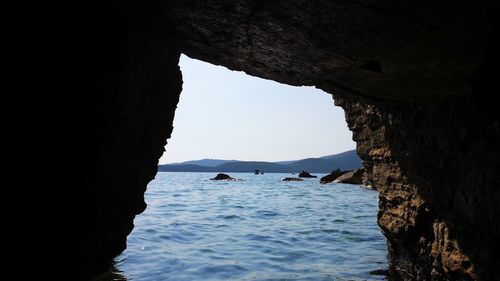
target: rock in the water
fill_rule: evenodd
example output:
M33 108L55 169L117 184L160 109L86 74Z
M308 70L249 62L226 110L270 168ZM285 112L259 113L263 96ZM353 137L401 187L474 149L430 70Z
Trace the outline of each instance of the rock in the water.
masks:
M363 184L363 180L364 170L363 168L361 169L357 169L346 173L342 175L335 180L336 181L340 183L355 184Z
M332 182L344 174L348 172L349 171L343 171L337 168L338 169L333 170L330 174L321 178L320 181L321 184L324 184Z
M222 173L220 173L215 177L210 180L235 180L235 179L226 174Z
M300 171L299 178L317 178L317 176L313 175L312 176L309 172L305 171L302 171L301 173Z
M283 181L304 181L304 180L300 178L295 178L287 177L282 180Z

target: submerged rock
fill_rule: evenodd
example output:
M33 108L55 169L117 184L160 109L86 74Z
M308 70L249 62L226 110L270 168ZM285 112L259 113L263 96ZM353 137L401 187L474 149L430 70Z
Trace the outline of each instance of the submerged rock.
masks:
M364 167L360 169L357 169L346 173L337 178L335 181L340 183L355 184L363 184Z
M323 184L329 183L334 181L335 180L339 177L348 172L350 171L343 171L337 168L338 169L333 170L330 174L325 176L320 179L320 183Z
M282 181L304 181L303 179L299 178L285 177L287 178L282 179Z
M217 176L209 180L235 180L235 179L226 174L222 173L218 173L220 174L217 174Z
M313 175L312 176L309 172L305 171L302 171L301 173L300 171L299 178L317 178L317 176Z

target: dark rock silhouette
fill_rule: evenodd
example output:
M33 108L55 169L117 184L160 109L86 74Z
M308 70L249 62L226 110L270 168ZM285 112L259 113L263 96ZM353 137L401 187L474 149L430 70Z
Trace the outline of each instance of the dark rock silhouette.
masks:
M355 169L357 170L350 171L343 174L334 180L340 183L355 184L359 184L359 185L363 184L363 181L364 169Z
M333 170L330 174L325 176L320 179L320 183L323 184L329 183L334 181L339 177L349 171L343 171L339 169L335 169L337 170Z
M283 181L304 181L304 179L298 178L287 177L283 179L281 180Z
M312 176L309 172L305 171L301 171L298 176L300 178L317 178L317 176L313 175Z
M217 174L217 176L209 180L235 180L235 179L226 174L222 173L218 173L220 174Z

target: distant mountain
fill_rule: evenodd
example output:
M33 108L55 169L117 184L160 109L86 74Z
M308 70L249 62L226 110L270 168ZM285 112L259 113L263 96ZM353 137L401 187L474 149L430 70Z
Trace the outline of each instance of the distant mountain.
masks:
M226 163L216 167L215 168L222 172L253 172L256 170L260 170L265 172L278 173L286 173L291 171L286 166L270 162L250 161L239 161L237 162Z
M289 161L285 161L271 162L274 163L282 165L287 165L296 161L299 161L297 160L287 160Z
M358 168L362 166L361 160L357 154L355 150L351 150L345 152L333 155L324 156L319 158L309 158L295 161L287 165L291 168L297 171L307 171L319 173L328 173L337 168L344 170L352 170Z
M328 159L333 159L333 158L341 160L358 159L360 160L358 156L357 155L356 150L351 150L332 155L324 156L319 158ZM354 154L356 157L353 158Z
M167 164L159 165L158 171L163 172L249 172L253 172L257 169L269 173L296 173L304 170L313 173L327 173L338 168L342 170L352 170L362 166L361 160L353 149L342 153L315 158L310 158L293 161L265 162L261 161L245 161L231 160L209 159L196 160L173 164Z
M215 167L225 163L231 162L235 162L238 160L230 160L212 159L203 159L199 160L194 160L178 163L174 163L174 165L195 165L207 167Z
M158 170L160 172L168 171L171 172L214 172L215 167L209 167L190 164L166 164L162 165L159 165Z

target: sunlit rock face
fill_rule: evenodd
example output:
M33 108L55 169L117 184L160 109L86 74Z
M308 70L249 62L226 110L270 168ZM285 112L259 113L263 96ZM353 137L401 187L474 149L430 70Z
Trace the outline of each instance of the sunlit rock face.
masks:
M285 1L163 1L89 4L66 8L48 6L27 8L20 5L9 10L6 59L4 65L8 72L7 95L12 101L7 130L7 148L14 153L6 159L14 169L11 175L18 183L6 191L5 198L25 198L23 208L10 208L7 224L12 223L12 252L50 251L56 258L44 270L54 270L66 280L85 279L102 270L125 248L126 237L133 227L133 217L145 209L143 196L147 183L155 176L157 163L172 129L173 116L183 82L177 64L180 53L264 78L293 85L313 85L334 95L337 104L346 109L346 118L371 181L380 192L379 223L389 242L390 270L396 280L495 280L500 263L497 256L500 222L499 163L499 124L497 110L489 95L498 93L497 25L492 20L498 12L498 2L472 1ZM35 170L28 159L43 161ZM30 150L35 141L40 149Z
M498 240L500 229L497 220L500 210L498 204L499 192L495 184L499 169L497 149L490 150L500 139L498 120L484 113L472 96L423 105L409 104L375 105L338 97L335 102L346 110L346 119L358 145L357 149L372 182L380 192L378 223L388 240L391 273L396 279L409 280L495 280L496 269L499 265L495 250L500 246Z

